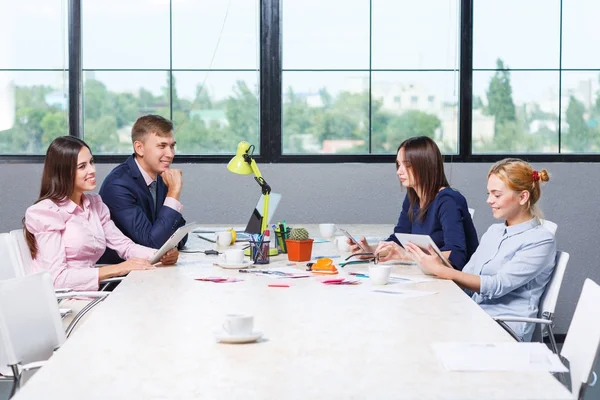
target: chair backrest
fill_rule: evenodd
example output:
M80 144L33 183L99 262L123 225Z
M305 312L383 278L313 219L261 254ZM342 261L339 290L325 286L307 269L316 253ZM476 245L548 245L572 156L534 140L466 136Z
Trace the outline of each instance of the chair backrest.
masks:
M66 339L54 290L51 277L48 272L41 272L36 274L0 281L0 351L6 359L4 360L8 365L25 364L33 362L46 360L52 355L53 351L62 345Z
M560 355L569 360L570 367L571 383L571 390L576 399L582 396L582 389L585 390L585 384L588 380L595 362L600 344L600 318L598 318L598 306L600 303L600 286L590 279L586 279L568 330L562 350Z
M14 243L17 250L17 255L23 269L24 273L31 273L31 268L32 258L25 237L23 229L19 229L10 231L10 235Z
M0 280L11 279L17 277L23 276L24 274L16 249L10 234L8 233L0 233Z
M540 301L539 313L546 318L550 317L551 318L554 314L561 286L568 263L570 257L569 253L557 250L555 267L551 278L546 287L543 295Z
M554 235L556 234L557 228L557 224L551 221L543 219L540 219L540 221L543 227L544 227L548 230Z

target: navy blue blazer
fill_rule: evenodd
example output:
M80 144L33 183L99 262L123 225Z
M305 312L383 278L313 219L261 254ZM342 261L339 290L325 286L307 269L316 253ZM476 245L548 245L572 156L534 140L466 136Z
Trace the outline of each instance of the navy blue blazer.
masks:
M408 215L410 204L407 194L404 200L400 216L394 229L394 233L408 233L429 235L441 251L451 251L449 260L455 269L462 270L477 248L479 243L476 230L469 212L466 200L462 194L451 188L445 188L437 193L436 197L429 206L422 222L417 217L420 208L415 204L412 212L415 218L411 221ZM400 244L396 236L392 234L387 240Z
M132 155L124 162L112 170L104 180L99 193L103 201L109 208L112 220L121 231L136 243L153 248L160 248L179 227L186 223L181 213L169 207L163 206L168 191L167 187L160 176L157 177L157 208L155 205L153 199L139 168ZM99 261L101 263L115 263L121 260L112 250L108 249ZM187 236L178 244L181 248L185 243Z

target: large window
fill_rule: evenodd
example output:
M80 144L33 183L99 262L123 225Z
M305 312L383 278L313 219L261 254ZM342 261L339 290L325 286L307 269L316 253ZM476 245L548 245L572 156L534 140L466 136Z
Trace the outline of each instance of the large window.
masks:
M84 113L83 136L97 154L131 153L131 126L139 116L150 113L157 113L173 120L178 154L208 154L233 153L239 140L247 140L255 143L259 140L258 113L258 2L254 0L209 1L159 0L138 0L134 2L107 1L82 1L82 59L84 74Z
M476 0L474 4L472 149L474 153L527 154L600 153L600 93L598 89L600 74L600 57L592 48L600 33L595 16L600 12L600 3L593 0L531 0L527 1L509 0L495 2Z
M67 67L68 63L66 39L67 30L66 15L66 0L30 0L19 2L3 2L0 18L0 154L26 155L43 153L49 144L55 137L68 134L68 90Z
M447 153L457 153L458 123L458 0L433 0L417 2L406 0L308 0L302 1L284 0L282 12L283 88L282 93L283 111L282 154L312 153L317 154L393 154L402 140L415 135L434 136Z
M595 51L600 33L598 0L300 0L140 0L133 2L110 0L25 0L6 3L0 14L0 152L2 159L33 159L44 152L53 137L70 133L84 138L101 160L118 161L131 152L130 129L137 117L153 112L174 120L178 159L193 162L224 162L242 139L254 144L260 162L331 162L350 161L389 162L402 139L422 134L434 138L444 153L456 161L491 161L510 154L537 160L600 160L600 52ZM69 26L68 6L80 7L81 23ZM73 81L72 92L82 89L82 108L68 98L69 80ZM75 66L81 57L81 70L67 71L70 60Z

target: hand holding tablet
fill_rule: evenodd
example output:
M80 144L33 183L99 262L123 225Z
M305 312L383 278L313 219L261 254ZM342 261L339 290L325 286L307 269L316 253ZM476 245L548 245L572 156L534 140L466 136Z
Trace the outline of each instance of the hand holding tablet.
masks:
M411 234L396 233L395 235L405 248L407 243L411 243L419 247L425 254L430 254L430 247L446 267L453 268L448 260L442 253L434 242L429 235Z
M181 227L176 230L173 234L153 256L149 261L151 264L155 264L159 262L164 254L171 249L177 246L182 239L192 230L200 226L200 225L194 222Z

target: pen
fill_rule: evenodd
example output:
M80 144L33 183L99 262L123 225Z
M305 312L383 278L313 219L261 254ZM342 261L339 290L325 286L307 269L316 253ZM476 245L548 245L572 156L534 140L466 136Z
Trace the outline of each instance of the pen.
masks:
M350 275L351 275L362 278L369 278L369 275L364 274L360 273L355 273L351 272Z
M285 241L287 238L287 233L285 230L284 224L282 223L279 224L280 229L281 243L281 245L283 252L287 252L287 245Z
M318 256L314 257L314 259L329 258L338 258L341 256L339 255L334 255L330 256Z

